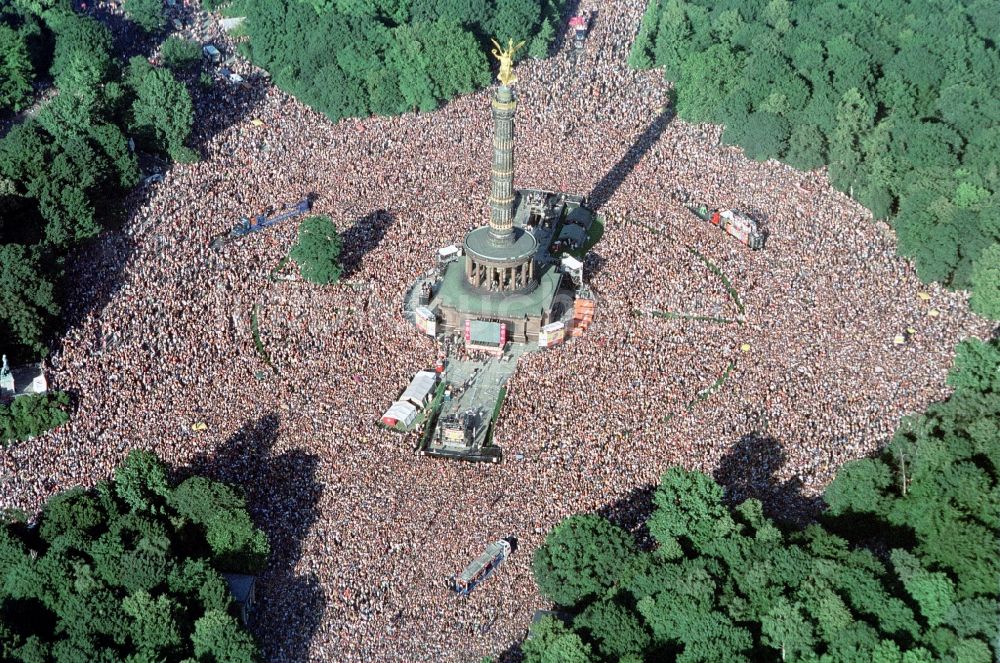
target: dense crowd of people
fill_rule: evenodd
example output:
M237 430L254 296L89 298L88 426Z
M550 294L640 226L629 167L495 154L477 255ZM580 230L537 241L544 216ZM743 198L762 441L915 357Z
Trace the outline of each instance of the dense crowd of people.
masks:
M473 660L502 652L524 635L533 611L545 606L530 577L531 554L554 524L573 513L629 503L673 463L712 472L726 457L747 469L737 499L792 481L806 496L819 493L839 466L884 444L899 420L947 394L944 380L956 341L991 329L968 312L963 294L923 285L860 206L830 188L822 173L799 173L776 162L756 163L719 142L720 128L674 122L648 132L669 110L662 74L630 71L625 62L645 5L641 0L583 1L582 9L596 10L583 52L576 58L570 39L551 59L518 63L515 185L583 193L600 202L607 229L585 266L598 300L597 316L583 337L521 359L494 436L508 459L501 465L462 464L413 456L412 442L375 425L379 416L415 372L434 363L438 349L402 317L403 294L434 260L434 252L488 221L491 89L455 100L436 112L332 123L257 77L245 61L233 66L254 83L249 90L223 83L196 99L202 162L172 168L163 181L135 192L125 233L111 233L75 261L73 281L79 284L71 311L81 319L48 362L52 386L75 393L80 403L69 425L0 454L0 506L33 510L56 491L106 478L132 447L149 448L179 466L227 449L227 464L214 472L243 488L276 553L258 588L257 632L266 660L368 661ZM351 239L345 249L357 263L344 283L329 288L274 278L273 271L295 241L297 223L286 223L212 251L207 244L242 217L294 202L316 193L315 213L329 214ZM751 211L770 232L765 250L752 252L686 210L685 199ZM468 599L458 600L446 583L491 542L517 536L520 549ZM250 315L256 309L260 338L275 370L265 364L255 345ZM770 502L772 510L795 518L796 503ZM231 52L227 37L212 33L210 39ZM668 312L717 320L656 316ZM706 261L728 277L735 295Z

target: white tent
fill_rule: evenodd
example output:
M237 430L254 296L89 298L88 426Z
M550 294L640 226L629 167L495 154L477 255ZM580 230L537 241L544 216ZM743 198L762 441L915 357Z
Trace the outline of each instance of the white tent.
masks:
M409 385L400 397L399 401L406 401L411 403L418 408L423 408L429 400L436 383L437 375L431 371L419 371L414 377Z
M398 423L402 423L404 427L409 427L413 422L416 417L417 412L416 408L412 403L401 401L396 401L390 407L382 416L382 421L388 425L392 426Z
M453 257L457 257L461 252L459 248L455 245L450 245L438 249L438 255L440 260L443 261L447 260Z
M570 272L576 271L582 269L583 263L572 256L564 253L561 262L563 268Z

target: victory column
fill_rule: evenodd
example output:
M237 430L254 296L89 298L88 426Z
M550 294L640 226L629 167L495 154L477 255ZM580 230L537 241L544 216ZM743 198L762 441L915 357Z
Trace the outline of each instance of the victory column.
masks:
M499 84L490 103L494 127L488 224L467 233L461 250L454 246L439 249L437 267L413 285L403 309L421 331L437 338L450 356L439 366L445 386L442 394L413 386L428 379L422 371L386 414L382 423L401 431L423 430L417 445L421 453L460 459L499 462L501 450L492 444L492 429L504 385L514 372L519 354L560 344L568 336L579 336L593 318L593 303L582 280L582 259L594 217L583 196L542 190L514 188L514 118L518 103L512 86L517 80L512 67L514 54L525 45L509 40L505 49L494 39L492 54L499 62ZM456 349L482 353L487 359L458 359Z

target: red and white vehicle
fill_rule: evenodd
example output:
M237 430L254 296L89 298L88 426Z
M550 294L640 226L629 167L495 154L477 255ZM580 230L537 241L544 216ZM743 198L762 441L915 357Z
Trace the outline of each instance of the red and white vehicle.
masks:
M690 207L691 211L700 218L723 229L726 233L734 237L754 251L763 249L767 234L761 230L758 223L754 220L730 209L724 209L720 208L710 212L704 204L698 207Z

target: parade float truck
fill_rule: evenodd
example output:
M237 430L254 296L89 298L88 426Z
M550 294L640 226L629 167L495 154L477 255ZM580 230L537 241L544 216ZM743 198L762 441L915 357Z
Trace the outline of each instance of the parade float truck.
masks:
M216 235L211 241L209 246L218 252L228 243L308 213L311 208L312 200L307 197L295 204L287 207L275 215L261 214L255 216L252 220L246 217L241 217L238 223L227 233Z
M499 567L511 553L513 549L509 539L501 539L490 544L483 553L471 563L457 576L451 578L452 589L460 596L468 596L473 590Z
M701 205L697 207L692 206L688 208L699 218L720 228L753 250L759 250L763 248L767 236L756 221L733 210L720 208L710 212L706 205Z

